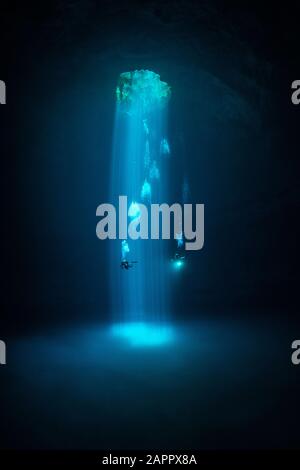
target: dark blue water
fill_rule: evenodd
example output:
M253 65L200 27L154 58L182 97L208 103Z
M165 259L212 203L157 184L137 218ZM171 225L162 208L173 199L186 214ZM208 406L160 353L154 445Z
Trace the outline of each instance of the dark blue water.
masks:
M294 411L299 394L299 371L290 362L290 332L286 325L275 326L270 333L269 325L250 320L238 323L209 317L196 323L165 325L164 335L152 325L137 325L122 332L118 326L95 324L52 332L7 342L8 364L3 371L2 397L9 405L1 418L6 431L1 447L48 448L105 448L188 449L293 447L298 443L296 418ZM147 327L147 333L143 342L143 333Z

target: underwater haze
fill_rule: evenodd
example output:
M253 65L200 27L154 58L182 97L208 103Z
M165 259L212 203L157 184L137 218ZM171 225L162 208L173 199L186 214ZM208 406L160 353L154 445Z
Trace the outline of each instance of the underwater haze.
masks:
M3 203L2 282L0 334L7 347L7 364L1 368L1 448L48 449L142 449L293 448L299 445L299 371L291 363L291 344L299 333L299 169L299 109L290 102L290 85L299 66L297 13L286 5L241 2L233 8L218 1L200 2L195 0L107 1L55 0L51 2L2 2L3 24L0 32L1 56L7 103L0 107L2 172L1 197ZM180 235L174 240L98 240L96 208L103 203L113 203L123 194L128 196L132 222L138 218L140 202L148 206L152 202L205 204L205 242L202 250L186 253ZM134 264L122 270L122 261Z

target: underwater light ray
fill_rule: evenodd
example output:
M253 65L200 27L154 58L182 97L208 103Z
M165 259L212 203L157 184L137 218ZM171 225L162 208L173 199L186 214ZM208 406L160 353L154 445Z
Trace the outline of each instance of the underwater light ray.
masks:
M161 144L166 138L166 108L170 95L170 88L165 82L161 81L159 75L147 70L121 73L116 92L116 111L111 180L111 192L113 203L117 205L117 195L126 195L132 210L130 220L138 216L138 203L147 205L153 202L162 203L168 199L168 174L166 162L162 165ZM139 240L130 240L130 252L123 253L128 259L137 261L136 265L127 272L120 270L120 244L112 243L110 251L111 272L110 283L110 294L114 321L135 322L164 321L169 312L169 289L166 266L167 254L167 242L163 240Z

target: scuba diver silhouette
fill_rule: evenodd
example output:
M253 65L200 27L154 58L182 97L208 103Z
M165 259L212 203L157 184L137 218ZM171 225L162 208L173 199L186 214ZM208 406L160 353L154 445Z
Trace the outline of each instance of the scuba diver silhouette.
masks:
M122 260L120 265L121 269L125 269L128 270L134 266L134 263L137 263L137 261L134 261L130 262L124 259L125 260Z

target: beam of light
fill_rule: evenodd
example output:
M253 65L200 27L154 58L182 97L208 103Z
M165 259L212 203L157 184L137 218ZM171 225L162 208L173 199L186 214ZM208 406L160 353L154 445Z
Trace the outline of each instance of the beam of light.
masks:
M121 250L122 260L125 260L127 257L127 255L130 251L128 243L126 240L123 240L121 243Z
M126 195L129 201L128 219L132 221L141 215L139 204L143 203L149 209L151 203L162 203L168 201L169 197L168 175L169 171L167 159L163 158L162 152L167 152L169 148L166 136L167 122L167 104L171 95L169 85L161 80L159 75L149 70L136 70L136 71L121 73L116 90L116 108L111 179L111 192L110 201L117 207L119 195ZM164 240L130 240L130 252L125 252L122 244L122 254L129 261L135 261L134 266L125 272L120 270L120 241L110 240L110 266L111 270L110 293L113 320L118 323L165 322L169 315L170 301L169 286L170 280L166 264L168 256L168 242ZM149 334L153 338L153 329L139 327L132 330L144 337Z
M141 322L134 322L132 323L128 323L114 324L112 327L112 332L113 336L126 340L130 346L139 347L152 347L165 345L171 342L174 338L174 333L173 328L168 325L162 324L149 323Z

